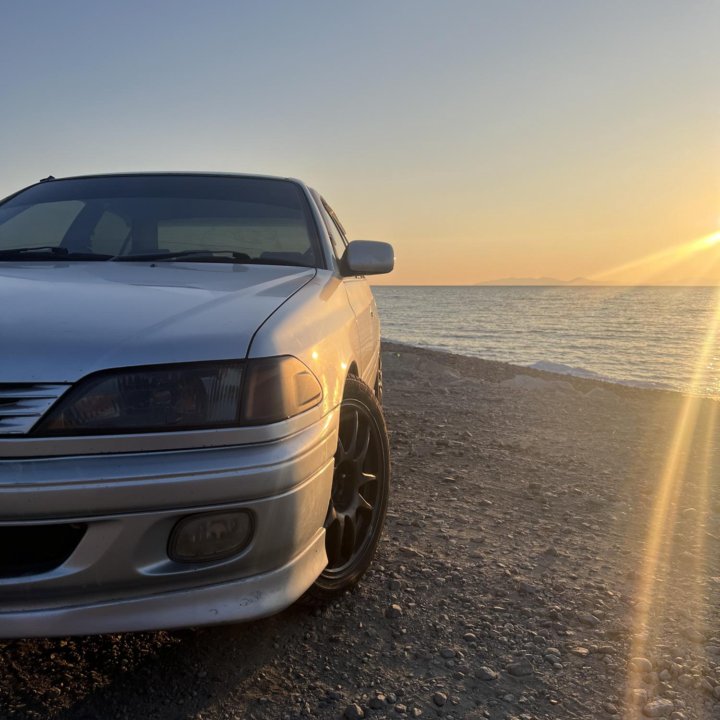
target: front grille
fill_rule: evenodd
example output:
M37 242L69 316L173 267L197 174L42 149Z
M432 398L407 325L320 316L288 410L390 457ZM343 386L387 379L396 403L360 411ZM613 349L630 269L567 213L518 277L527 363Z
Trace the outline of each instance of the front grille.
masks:
M0 526L0 578L16 577L39 574L53 570L67 560L79 543L86 530L86 525L77 523L67 524L8 526Z
M35 424L58 398L69 388L69 384L0 383L0 435L27 434Z

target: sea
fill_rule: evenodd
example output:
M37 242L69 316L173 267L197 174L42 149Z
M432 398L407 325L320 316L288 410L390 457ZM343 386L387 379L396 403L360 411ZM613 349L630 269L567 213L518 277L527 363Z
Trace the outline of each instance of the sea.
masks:
M383 339L550 371L634 385L676 390L713 397L720 397L720 353L717 315L720 311L720 287L621 287L377 286L373 288L380 313Z

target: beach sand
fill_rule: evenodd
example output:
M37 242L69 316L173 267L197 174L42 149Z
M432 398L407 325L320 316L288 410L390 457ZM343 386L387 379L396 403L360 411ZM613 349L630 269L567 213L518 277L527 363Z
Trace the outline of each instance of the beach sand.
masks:
M385 343L384 347L385 403L393 456L394 485L386 533L373 566L357 590L319 611L296 606L278 616L247 625L191 631L0 644L0 717L327 718L353 717L538 718L659 717L688 718L717 717L720 706L720 632L718 618L720 517L716 402L535 371L509 365Z
M458 638L464 628L475 635L463 661L480 659L507 680L503 689L534 716L593 717L621 712L682 712L684 717L709 717L720 694L720 629L718 625L720 506L716 400L691 400L678 393L642 389L539 372L500 363L386 344L387 407L396 470L391 538L419 553L422 572L432 579L445 562L448 613ZM532 672L517 681L506 675L513 662L524 658ZM650 663L627 661L639 655Z

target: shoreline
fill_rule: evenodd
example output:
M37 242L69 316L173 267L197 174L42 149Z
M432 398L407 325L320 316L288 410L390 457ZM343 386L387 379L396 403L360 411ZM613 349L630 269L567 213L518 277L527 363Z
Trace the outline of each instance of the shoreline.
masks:
M646 392L685 398L692 397L705 401L716 403L720 400L720 396L711 396L689 393L683 390L669 387L648 385L629 380L625 381L602 377L587 377L571 373L567 373L527 366L504 361L494 360L475 355L468 355L436 347L415 345L394 340L390 340L383 337L382 342L383 351L414 351L452 358L458 358L478 363L480 371L484 367L490 370L501 372L503 368L508 373L513 372L517 375L522 374L543 378L549 381L562 379L579 388L587 387L588 391L597 385L610 389Z

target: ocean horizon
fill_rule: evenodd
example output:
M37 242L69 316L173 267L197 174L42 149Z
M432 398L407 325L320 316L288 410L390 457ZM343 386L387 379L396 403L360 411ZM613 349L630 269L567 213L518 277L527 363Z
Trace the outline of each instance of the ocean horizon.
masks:
M484 285L446 286L381 286L373 287L381 318L383 336L386 340L566 374L631 385L680 391L712 397L720 397L720 356L714 347L715 337L710 337L720 305L720 289L716 286ZM701 355L705 362L698 366Z

